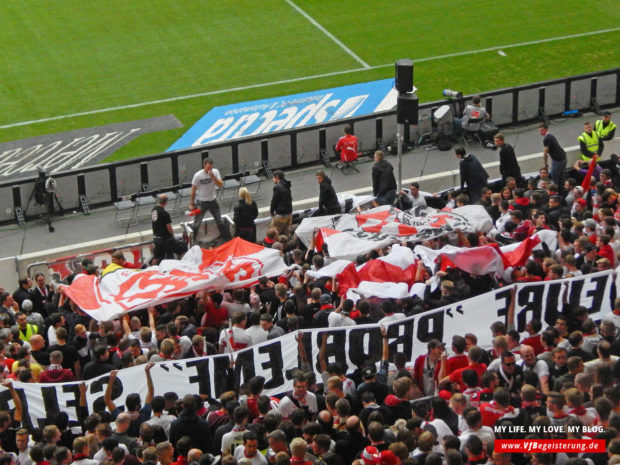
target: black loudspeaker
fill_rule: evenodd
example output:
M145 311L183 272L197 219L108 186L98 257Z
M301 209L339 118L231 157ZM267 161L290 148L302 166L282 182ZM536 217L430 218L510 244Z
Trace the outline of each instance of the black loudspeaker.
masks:
M413 91L413 64L412 60L408 59L401 59L395 62L395 87L399 93L407 93Z
M418 125L418 104L419 104L417 95L413 94L400 94L397 98L397 124L403 124Z

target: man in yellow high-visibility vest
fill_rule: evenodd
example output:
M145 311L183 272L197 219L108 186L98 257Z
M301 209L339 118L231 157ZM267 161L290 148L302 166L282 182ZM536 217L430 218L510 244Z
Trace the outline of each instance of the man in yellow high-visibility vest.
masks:
M611 114L608 110L602 113L602 119L595 121L595 130L599 138L601 144L600 153L601 155L603 151L603 145L605 141L608 141L613 139L615 135L616 125L611 119Z
M581 153L581 157L583 161L590 162L593 156L600 156L600 142L598 134L594 131L591 122L584 122L584 131L578 138L580 145Z

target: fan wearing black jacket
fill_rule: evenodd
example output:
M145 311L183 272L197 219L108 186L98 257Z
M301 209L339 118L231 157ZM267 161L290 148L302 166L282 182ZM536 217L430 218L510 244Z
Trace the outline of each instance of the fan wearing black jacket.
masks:
M258 209L256 204L251 197L247 188L241 187L239 190L239 200L236 207L235 205L233 219L235 226L235 235L247 241L256 243L256 226L254 222L258 215Z
M374 157L375 163L372 169L373 194L377 199L372 203L376 206L383 205L389 205L393 204L396 197L397 184L395 178L392 165L384 159L384 153L379 150L375 152Z
M270 208L270 213L272 217L270 228L275 227L281 235L288 235L288 230L292 222L292 205L291 184L289 180L285 179L284 171L279 170L273 171L273 179L274 185L272 198Z
M341 213L341 210L337 195L329 177L326 176L323 170L319 170L316 174L317 183L319 184L319 201L318 206L319 208L318 215L329 215Z
M494 143L500 150L499 154L500 166L500 171L502 178L502 183L505 184L508 177L514 177L518 185L522 185L523 181L519 164L518 163L514 149L510 144L505 143L505 139L503 134L499 133L494 136Z
M478 160L473 154L468 154L463 147L457 147L455 150L455 154L459 161L461 185L461 191L463 191L466 184L467 186L467 191L470 197L471 203L474 204L480 199L482 188L486 186L489 175Z

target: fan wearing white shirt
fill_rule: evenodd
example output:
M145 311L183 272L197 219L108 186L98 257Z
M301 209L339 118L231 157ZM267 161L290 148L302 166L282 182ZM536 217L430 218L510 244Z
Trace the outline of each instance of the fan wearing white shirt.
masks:
M354 306L354 302L349 299L342 299L340 305L332 312L328 316L328 325L330 328L332 327L355 326L356 324L354 320L349 317L350 313Z
M222 187L224 183L219 171L213 167L214 161L210 158L203 159L203 169L195 173L192 183L189 208L194 211L197 206L201 211L194 217L192 228L194 235L194 241L196 237L205 214L208 210L211 213L218 227L220 234L220 238L226 241L230 240L231 236L230 232L224 223L221 217L219 205L216 200L217 193L216 189Z

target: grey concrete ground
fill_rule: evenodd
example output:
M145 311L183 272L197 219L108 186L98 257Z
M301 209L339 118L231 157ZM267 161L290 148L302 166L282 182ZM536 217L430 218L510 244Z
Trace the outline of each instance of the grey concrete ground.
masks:
M114 220L115 211L111 207L94 211L88 216L78 213L69 213L62 217L54 218L55 233L49 233L46 225L38 220L29 222L25 230L15 226L0 227L0 259L7 257L18 257L17 262L30 262L47 258L63 256L110 247L111 244L130 243L149 240L150 224L146 221L128 228L119 226ZM452 150L443 152L422 147L404 154L402 161L402 178L407 181L421 177L421 189L432 192L451 187L459 183L457 161ZM524 173L535 171L542 165L542 143L536 124L524 127L506 128L502 131L506 137L506 141L514 146ZM318 190L314 175L319 166L286 173L292 184L292 192L296 209L316 205ZM370 193L372 160L368 159L357 164L360 172L344 176L339 170L327 169L327 175L331 177L337 192L352 191L358 194ZM549 128L564 147L578 146L577 137L581 134L584 120L593 121L599 117L592 114L586 114L579 117L552 121ZM497 164L498 152L481 147L475 143L468 148L485 164L492 178L498 176ZM271 198L272 180L264 180L256 200L260 208L268 206ZM620 152L620 138L616 138L605 150L604 159L608 158L611 153ZM14 280L0 266L0 283ZM394 155L387 158L397 171L398 161ZM611 118L620 123L620 110L616 110ZM172 222L180 222L184 217L176 216ZM187 202L183 203L181 214L187 207ZM573 160L577 152L572 152Z

